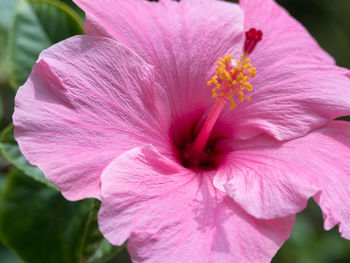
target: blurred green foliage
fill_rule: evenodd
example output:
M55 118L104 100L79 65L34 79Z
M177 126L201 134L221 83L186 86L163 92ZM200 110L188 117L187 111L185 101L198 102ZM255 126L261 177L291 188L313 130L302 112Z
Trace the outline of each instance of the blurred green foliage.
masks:
M0 56L0 85L7 83L9 79L8 58L8 42L9 32L12 25L14 14L18 1L19 0L11 0L13 1L5 0L0 0Z
M311 199L308 204L308 208L299 214L297 216L297 220L296 220L292 235L279 251L271 263L296 263L294 262L303 263L350 263L350 242L340 237L337 227L327 232L323 230L323 221L321 212L316 203Z
M0 236L3 243L18 253L25 262L50 262L54 263L85 262L94 251L85 247L93 244L87 242L91 239L95 242L102 238L90 237L95 234L97 228L90 228L91 221L95 215L89 215L96 212L98 206L95 200L85 200L77 202L70 202L64 199L59 192L39 183L24 175L19 170L12 170L9 174L6 184L1 196L0 203ZM97 206L93 210L91 206Z
M92 200L85 200L77 202L67 202L54 185L46 180L38 169L30 165L20 153L17 145L13 138L13 129L10 123L13 110L14 90L25 81L41 50L57 42L73 35L82 33L82 22L85 14L70 0L0 0L0 126L1 130L0 143L0 239L0 262L11 263L27 262L31 263L52 262L77 262L98 263L102 262L121 263L129 263L130 259L124 247L113 247L102 236L98 230L96 218L99 202ZM274 263L350 263L350 242L341 238L336 228L328 232L323 230L321 209L311 200L307 209L298 215L292 236L281 249L273 260ZM323 48L335 57L338 65L350 68L350 30L350 0L276 0L309 30Z

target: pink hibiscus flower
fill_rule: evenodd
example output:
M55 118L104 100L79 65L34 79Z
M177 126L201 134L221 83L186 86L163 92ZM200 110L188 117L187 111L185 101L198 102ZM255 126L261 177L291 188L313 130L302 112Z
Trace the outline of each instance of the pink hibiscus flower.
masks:
M71 200L93 197L103 200L98 222L102 233L116 246L128 241L128 249L134 262L268 262L291 233L295 214L304 209L309 198L313 197L323 210L326 230L338 224L342 237L350 239L350 186L350 123L332 120L350 114L350 90L349 71L336 66L332 58L323 51L301 25L271 0L242 0L239 5L219 1L195 0L149 2L129 0L75 0L86 13L85 36L77 36L61 42L42 52L28 80L18 91L14 116L15 136L23 153L31 163L38 166L48 178L60 187L65 197Z

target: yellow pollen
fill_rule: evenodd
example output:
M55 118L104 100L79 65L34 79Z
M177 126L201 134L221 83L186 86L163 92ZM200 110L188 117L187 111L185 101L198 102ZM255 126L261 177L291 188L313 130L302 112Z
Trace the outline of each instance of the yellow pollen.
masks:
M250 79L255 77L256 73L256 68L253 67L249 58L247 58L242 53L240 60L237 60L235 65L232 65L232 59L230 55L225 56L225 58L220 58L217 63L216 74L207 82L207 86L212 87L212 97L217 98L219 102L224 101L228 101L230 104L230 111L236 108L238 103L251 100L250 96L246 96L244 92L251 92L253 88L249 81Z

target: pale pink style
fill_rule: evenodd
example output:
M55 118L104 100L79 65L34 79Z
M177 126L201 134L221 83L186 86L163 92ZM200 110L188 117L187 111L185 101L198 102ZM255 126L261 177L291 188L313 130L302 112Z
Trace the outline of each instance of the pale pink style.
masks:
M218 1L203 0L161 1L157 3L131 0L75 0L86 13L85 36L76 36L57 44L42 52L28 80L18 91L14 116L15 136L23 153L31 163L38 166L48 178L60 187L65 197L71 200L93 197L103 200L98 225L107 239L115 245L121 245L128 239L128 248L133 262L163 263L168 262L268 262L291 233L295 214L304 209L309 198L313 197L322 209L325 220L324 227L329 229L338 224L341 235L350 240L350 210L348 205L350 198L350 123L332 120L338 117L350 115L350 88L349 71L336 66L332 58L322 50L304 28L272 0L242 0L239 5ZM217 59L230 53L235 60L242 52L245 31L253 27L262 30L263 38L250 57L257 71L250 100L240 104L232 111L225 107L216 122L208 142L214 150L210 155L210 169L185 168L180 157L186 150L186 145L194 140L215 102L205 83L213 76Z

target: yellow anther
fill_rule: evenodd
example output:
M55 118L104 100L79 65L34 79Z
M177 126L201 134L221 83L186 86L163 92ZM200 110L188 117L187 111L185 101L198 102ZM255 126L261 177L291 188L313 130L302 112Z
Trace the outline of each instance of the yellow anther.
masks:
M230 110L232 110L236 108L237 106L234 101L233 97L231 93L228 93L228 99L230 103Z
M241 86L247 89L247 91L250 91L248 92L252 91L252 85L248 82L246 82L241 85Z
M239 93L239 101L241 104L244 100L244 94L241 90Z
M251 67L251 68L247 70L248 75L252 77L255 77L256 71L257 70L253 67Z
M256 69L252 65L249 58L248 58L242 54L240 60L237 60L235 65L232 65L232 59L231 55L227 55L223 58L220 58L218 62L217 61L216 73L207 83L207 85L212 87L212 97L217 98L219 102L224 101L228 101L230 104L230 110L237 108L237 103L241 103L244 101L250 101L250 96L245 96L244 92L251 92L253 89L252 85L249 82L250 78L254 77L256 73Z
M232 103L231 104L230 109L231 111L235 109L237 106L234 102Z
M241 71L237 76L237 80L239 83L242 79L243 81L244 76L243 78L243 74Z

